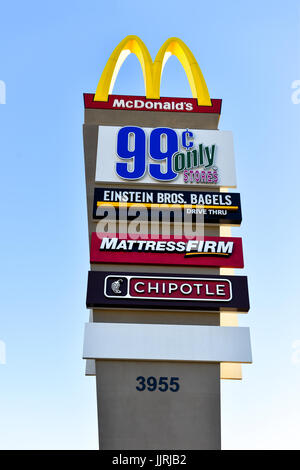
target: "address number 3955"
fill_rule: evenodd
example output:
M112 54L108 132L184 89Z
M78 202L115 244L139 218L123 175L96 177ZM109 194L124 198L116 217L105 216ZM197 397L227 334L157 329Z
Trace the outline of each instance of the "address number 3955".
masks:
M176 392L180 389L179 381L179 377L161 377L157 378L152 376L148 377L140 376L136 378L137 383L136 388L137 391L143 391L147 390L152 392L157 390L161 392L165 392L169 390L172 392Z
M142 178L148 170L150 176L155 179L161 181L169 181L174 179L179 175L172 170L172 157L174 153L178 152L178 136L174 129L166 128L156 128L151 131L148 146L145 132L142 128L133 126L126 126L119 130L117 138L117 151L118 157L124 161L116 163L116 172L119 177L128 180L134 180ZM148 164L148 157L147 150L152 161Z

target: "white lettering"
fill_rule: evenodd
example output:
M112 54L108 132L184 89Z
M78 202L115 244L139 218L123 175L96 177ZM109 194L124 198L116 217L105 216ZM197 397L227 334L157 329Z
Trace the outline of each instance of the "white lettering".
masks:
M117 238L111 238L104 237L102 240L100 247L100 250L111 250L116 249L116 247L118 240Z
M138 108L143 108L144 106L144 102L140 100L135 100L135 108L140 109Z
M152 293L150 292L154 290L158 295L159 291L159 283L157 283L153 286L151 286L150 282L148 285L148 293Z
M218 244L217 252L220 253L227 253L231 254L233 251L233 242L228 242L220 241Z
M199 242L195 240L189 240L187 244L186 251L188 252L193 251L198 249L198 244Z
M134 289L137 293L144 293L144 283L142 282L137 282L136 284L135 282ZM143 290L139 290L138 287L139 286L143 286Z
M180 286L180 290L182 294L187 295L191 293L192 291L192 286L189 284L183 284ZM187 287L189 289L186 291L183 289L185 288Z
M120 107L125 108L125 103L124 99L118 100L119 99L115 99L113 103L113 107Z
M169 286L169 293L171 294L172 292L177 290L178 289L178 285L174 283L170 283Z
M220 285L222 284L217 284L216 287L216 295L220 296L224 296L226 295L224 291L225 287L225 285L224 284Z

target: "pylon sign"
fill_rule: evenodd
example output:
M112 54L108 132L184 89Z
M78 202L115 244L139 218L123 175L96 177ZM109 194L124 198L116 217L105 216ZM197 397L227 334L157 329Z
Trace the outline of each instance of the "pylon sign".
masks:
M249 328L237 328L237 313L247 313L249 309L247 276L233 276L233 268L244 268L242 239L230 236L230 225L240 225L242 220L240 194L227 191L237 186L232 132L218 129L222 100L211 98L202 73L192 52L179 38L170 38L160 47L154 62L142 40L136 36L127 36L113 51L103 71L95 93L84 93L85 118L84 127L84 142L88 219L90 242L90 271L88 275L86 307L91 310L90 322L86 325L83 356L87 361L87 375L95 375L97 384L99 441L100 449L120 450L135 449L219 449L221 444L220 417L220 378L241 378L241 363L252 363ZM141 65L145 84L145 96L113 95L113 86L120 68L130 53L135 53ZM173 55L178 59L185 70L193 97L160 97L161 76L168 58Z

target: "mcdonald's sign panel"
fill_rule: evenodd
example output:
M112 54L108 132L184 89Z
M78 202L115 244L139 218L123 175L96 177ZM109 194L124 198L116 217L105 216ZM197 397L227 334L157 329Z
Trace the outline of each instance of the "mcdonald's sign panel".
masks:
M105 263L159 265L210 266L237 268L244 268L242 245L242 239L230 237L197 237L190 239L184 236L163 236L151 237L151 235L143 235L138 239L130 237L130 234L119 234L99 233L93 232L91 240L91 248L90 263Z
M220 115L222 100L220 99L211 99L212 106L198 106L197 98L160 97L159 99L148 99L143 96L113 95L109 95L107 101L95 101L95 94L85 93L84 96L84 104L86 109L98 109L121 110L144 111L167 112L171 112L180 113L184 112L189 113L204 113Z
M129 182L143 184L171 184L185 186L215 186L236 187L233 141L232 133L228 131L223 131L188 129L173 129L165 127L151 128L145 128L134 126L117 127L113 126L99 126L96 171L96 182L105 182L122 184Z
M162 218L162 213L169 215L171 223L175 218L181 220L185 217L191 216L194 221L196 216L203 217L203 223L218 224L240 225L242 220L240 193L203 192L197 191L173 191L149 189L109 188L96 187L94 191L93 219L101 219L110 214L114 218L131 220L139 217L142 221L145 213L147 219L151 220L157 217L160 221ZM113 210L113 214L109 213Z

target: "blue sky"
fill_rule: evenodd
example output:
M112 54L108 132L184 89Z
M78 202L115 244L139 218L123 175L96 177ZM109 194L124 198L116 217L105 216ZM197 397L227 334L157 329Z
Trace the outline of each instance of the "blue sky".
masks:
M94 92L102 71L113 48L129 33L142 37L153 58L165 39L172 36L180 37L192 50L204 74L211 97L224 99L219 129L233 131L235 148L238 188L241 194L244 220L241 228L233 230L233 235L244 237L245 268L240 274L248 274L251 304L249 315L240 315L240 325L251 327L254 365L243 366L243 382L222 382L222 448L299 448L300 416L299 390L300 382L300 358L297 354L300 337L298 287L299 188L300 106L292 103L292 81L300 79L300 7L297 1L191 1L187 4L174 0L144 2L138 1L52 1L5 2L1 7L0 52L0 79L6 83L6 105L0 104L1 210L2 215L0 288L1 292L0 340L6 344L6 365L0 363L0 449L90 449L97 448L95 379L84 377L84 363L81 359L84 323L88 318L85 302L88 261L88 244L82 136L83 110L82 92ZM165 67L161 91L161 96L191 96L187 78L175 58L171 58ZM120 71L114 93L144 95L142 75L136 57L130 56Z

